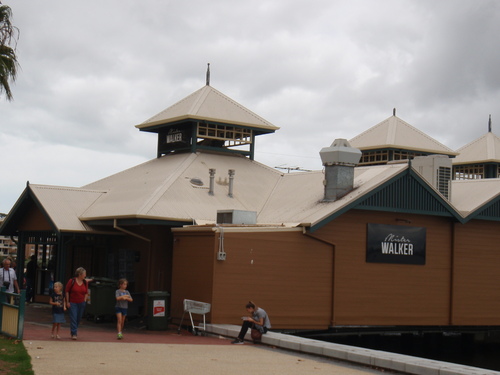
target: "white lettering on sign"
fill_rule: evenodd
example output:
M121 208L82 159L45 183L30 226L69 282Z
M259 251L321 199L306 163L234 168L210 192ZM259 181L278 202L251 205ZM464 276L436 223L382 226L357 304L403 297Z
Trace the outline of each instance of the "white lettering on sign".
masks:
M382 250L382 254L408 255L413 255L413 244L409 243L402 243L386 242L382 242L381 245Z
M387 235L387 236L385 239L385 241L398 242L411 242L411 241L403 236L400 237L391 233L392 234Z
M153 303L153 317L164 317L165 315L166 310L165 307L165 301L163 300L154 300Z
M166 139L166 143L170 143L181 142L182 140L182 133L178 132L178 133L167 134Z

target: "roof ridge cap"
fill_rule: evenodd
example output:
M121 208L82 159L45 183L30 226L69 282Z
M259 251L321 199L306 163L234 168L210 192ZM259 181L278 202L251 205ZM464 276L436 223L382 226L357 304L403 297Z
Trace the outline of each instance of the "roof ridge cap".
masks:
M211 86L207 85L202 88L201 89L196 91L197 93L199 92L198 96L192 105L188 112L189 113L197 114L205 101L207 98L211 90L209 89L213 89Z
M46 189L75 191L88 192L102 193L106 193L109 192L109 189L90 189L82 187L77 187L65 186L57 185L35 184L29 184L29 187L34 188Z
M394 116L397 120L401 122L429 140L443 147L447 150L453 152L455 151L443 144L437 140L426 133L407 122L396 116Z
M137 211L137 216L142 214L147 215L147 214L163 195L165 192L172 184L177 179L181 172L197 158L199 154L197 153L191 153L184 161L180 163L173 173L169 174L156 190L155 190L145 202Z
M228 96L216 89L212 87L211 86L213 93L217 94L227 101L236 106L248 114L252 116L261 121L269 126L271 126L275 127L279 129L280 128L265 119L246 107L232 99Z
M489 134L487 133L486 133L481 136L473 140L461 147L456 150L457 152L461 152L464 149L484 139Z

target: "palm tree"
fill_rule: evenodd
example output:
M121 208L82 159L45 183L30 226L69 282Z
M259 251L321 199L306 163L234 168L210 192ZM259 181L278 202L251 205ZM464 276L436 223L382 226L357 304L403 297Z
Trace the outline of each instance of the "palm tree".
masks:
M8 101L13 99L9 81L15 81L19 65L17 59L15 48L10 46L12 41L17 42L18 30L11 22L12 14L11 8L0 3L0 95L4 90Z

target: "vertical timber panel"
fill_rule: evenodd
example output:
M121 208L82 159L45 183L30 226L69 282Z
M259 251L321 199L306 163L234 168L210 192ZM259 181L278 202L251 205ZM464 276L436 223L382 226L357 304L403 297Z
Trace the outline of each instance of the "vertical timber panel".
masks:
M313 234L335 244L335 291L334 311L335 325L449 325L451 282L450 284L451 262L451 227L449 219L422 215L351 210ZM366 223L377 223L393 225L406 225L427 228L426 239L426 265L366 263Z

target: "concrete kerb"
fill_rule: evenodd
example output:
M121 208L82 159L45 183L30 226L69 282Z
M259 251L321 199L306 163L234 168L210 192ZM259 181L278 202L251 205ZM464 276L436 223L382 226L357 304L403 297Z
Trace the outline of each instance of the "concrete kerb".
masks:
M426 375L500 375L500 372L473 367L426 359L405 355L343 345L278 333L273 332L269 332L262 336L262 344L299 352L327 357L333 359L346 361L396 371L407 374ZM207 333L214 334L226 337L237 337L241 327L234 325L223 325L207 324L206 329ZM250 333L247 333L245 339L251 341Z

